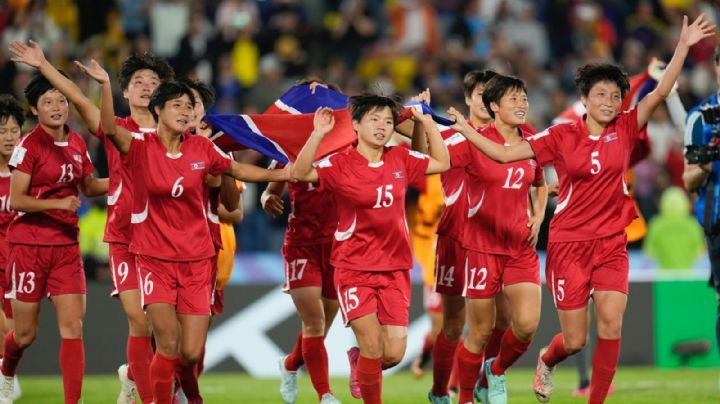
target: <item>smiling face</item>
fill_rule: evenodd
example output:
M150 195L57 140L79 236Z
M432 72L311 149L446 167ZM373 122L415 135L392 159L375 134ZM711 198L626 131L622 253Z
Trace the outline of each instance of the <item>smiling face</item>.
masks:
M162 107L155 107L155 112L157 113L160 122L174 133L180 134L187 130L194 117L194 109L193 102L187 94L183 94L179 97L166 101Z
M495 115L495 120L514 126L518 126L525 123L528 110L529 107L527 95L524 90L517 88L509 88L506 92L500 99L499 103L492 102L490 105Z
M150 98L153 92L159 85L161 81L157 73L149 69L142 69L134 72L128 84L127 89L123 92L123 96L127 99L130 106L137 108L147 108L149 104Z
M587 110L588 115L596 122L604 126L614 119L619 114L622 103L622 93L620 88L615 82L609 81L599 81L590 88L587 96L582 96L581 99Z
M478 83L475 87L469 97L465 97L465 104L469 107L470 115L472 121L477 122L481 122L486 123L491 121L492 119L487 110L483 102L483 98L482 97L486 86L482 83Z
M394 131L394 121L392 112L389 106L373 108L361 117L360 121L354 120L352 122L353 127L357 134L359 142L375 148L382 147L386 145L390 140Z
M0 118L0 153L5 159L9 159L13 152L15 146L21 134L21 129L17 122L13 116L8 116L3 122Z
M53 88L45 92L38 98L37 105L30 107L31 112L38 117L39 123L48 128L55 130L63 127L68 119L69 108L67 98L60 92Z

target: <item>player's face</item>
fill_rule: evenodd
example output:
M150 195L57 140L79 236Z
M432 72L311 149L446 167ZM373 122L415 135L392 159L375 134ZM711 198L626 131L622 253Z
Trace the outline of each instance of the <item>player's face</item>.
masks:
M358 136L358 141L372 146L379 147L385 146L391 140L394 130L394 122L392 113L389 107L377 108L371 110L362 117L360 121L353 121L353 126Z
M184 94L180 97L168 100L164 105L163 108L158 111L159 119L162 123L174 133L180 134L187 130L194 117L194 107L189 95Z
M128 101L130 106L136 108L148 108L151 95L161 82L159 76L153 71L149 69L142 69L134 72L123 95Z
M39 97L36 108L31 106L31 112L38 117L39 123L51 129L57 129L64 126L68 118L69 108L67 99L65 96L55 89L50 89Z
M622 94L620 88L616 83L609 81L599 81L590 90L587 96L580 97L587 110L589 116L598 123L602 125L606 124L613 120L618 115L622 102Z
M485 88L484 84L477 84L473 90L470 96L465 98L466 105L469 107L470 115L475 121L484 122L482 123L488 122L492 120L483 102L482 96Z
M195 103L193 111L193 120L190 124L189 129L193 130L199 128L201 121L202 117L204 117L205 113L205 108L199 93L197 90L193 89L192 91L195 99Z
M0 120L0 154L7 159L11 157L16 143L19 138L22 130L13 116L9 116L4 122Z
M495 115L496 122L499 121L509 125L518 126L524 124L529 107L527 95L522 89L509 89L501 98L499 103L491 103L491 107Z

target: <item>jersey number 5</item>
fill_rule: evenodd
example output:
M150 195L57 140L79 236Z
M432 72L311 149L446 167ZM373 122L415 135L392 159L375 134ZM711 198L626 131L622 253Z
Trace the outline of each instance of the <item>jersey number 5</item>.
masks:
M591 162L592 166L590 171L593 175L597 175L601 170L601 166L600 162L597 158L599 155L599 151L593 151L591 154Z

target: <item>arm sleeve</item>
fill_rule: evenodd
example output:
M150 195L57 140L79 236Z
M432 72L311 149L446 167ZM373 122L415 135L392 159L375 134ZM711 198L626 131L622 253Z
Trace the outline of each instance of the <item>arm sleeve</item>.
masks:
M543 166L552 163L560 150L559 150L562 143L560 137L561 130L566 124L559 124L546 129L534 135L529 137L525 140L529 143L535 155L536 160L540 166Z
M628 111L621 113L618 117L618 123L617 127L624 132L617 134L622 138L621 140L625 142L626 147L630 150L634 150L637 144L640 143L645 142L648 137L647 132L647 124L642 127L638 127L637 120L637 108L635 107Z
M400 148L405 155L405 164L408 177L408 184L417 189L424 189L426 185L426 179L425 175L430 161L428 156L422 153L416 151Z
M208 165L207 169L209 174L216 176L220 175L226 172L230 169L233 160L213 143L208 140L207 139L206 146L208 149Z
M82 178L88 177L94 173L94 166L87 150L86 149L84 155L83 153L82 170Z
M451 168L457 168L466 167L472 160L470 146L469 142L461 134L457 134L452 137L445 140L444 143L446 144L450 158ZM456 136L461 136L461 138L456 138Z
M31 141L24 141L21 140L14 150L8 165L13 169L17 169L28 174L32 175L38 160L37 150L33 150L33 146ZM24 139L28 140L28 138Z
M313 164L318 174L319 180L319 185L318 189L331 191L334 190L342 176L341 170L336 161L335 155L330 155L320 160Z
M673 91L666 99L666 103L669 113L672 122L677 129L681 132L685 130L685 125L688 114L683 104L677 91Z

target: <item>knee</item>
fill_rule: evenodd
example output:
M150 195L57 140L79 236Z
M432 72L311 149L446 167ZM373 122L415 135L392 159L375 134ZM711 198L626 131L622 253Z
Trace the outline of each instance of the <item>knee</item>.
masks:
M368 358L375 358L384 357L382 345L381 341L364 341L364 343L361 343L360 349L362 355Z
M583 334L584 335L568 335L564 336L564 347L567 353L571 355L578 352L583 349L586 344L587 340L587 335Z
M130 335L137 336L147 336L151 335L150 324L146 316L142 313L128 313L128 323L129 327Z
M161 336L156 334L155 337L156 347L159 352L166 356L170 357L175 356L178 352L178 340L177 336L166 336L168 335ZM180 354L184 356L182 352Z
M325 319L323 315L310 321L304 322L302 327L303 329L303 335L307 337L319 337L325 335Z
M483 350L492 333L492 324L484 324L476 327L471 327L469 331L466 339L465 344L471 351L478 352Z
M448 321L444 321L443 324L442 331L445 337L449 341L458 341L461 337L463 332L464 326L464 321L461 319L448 319Z
M13 337L18 346L22 347L26 347L32 344L36 338L37 334L37 328L36 327L26 330L19 330L17 329L13 331Z
M404 356L404 352L386 352L383 356L382 363L383 361L383 369L387 369L395 366L399 364L402 360Z
M616 319L606 320L598 320L598 337L605 339L618 339L621 337L622 327L622 321L621 317Z
M62 338L68 338L73 339L82 338L83 332L83 320L79 318L77 319L70 320L63 322L60 326L60 334Z
M512 324L512 328L513 332L518 339L522 341L528 341L532 339L536 331L537 327L537 321L532 320L530 321L524 320L520 320Z
M192 349L184 348L181 351L181 356L183 360L190 364L193 364L199 362L202 356L202 346L197 348Z

